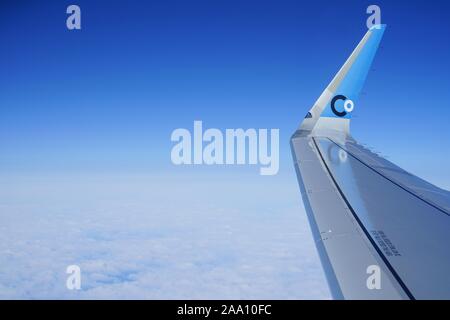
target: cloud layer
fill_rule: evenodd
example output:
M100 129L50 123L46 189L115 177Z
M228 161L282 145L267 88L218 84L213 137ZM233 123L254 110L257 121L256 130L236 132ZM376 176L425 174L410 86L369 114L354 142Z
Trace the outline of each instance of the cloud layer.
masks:
M330 298L302 206L295 179L255 177L244 179L238 175L229 175L214 179L193 175L164 176L53 175L53 176L4 177L0 186L0 298L5 299L81 299L113 298L136 299L315 299ZM72 264L80 265L82 274L82 289L77 292L66 289L66 267Z

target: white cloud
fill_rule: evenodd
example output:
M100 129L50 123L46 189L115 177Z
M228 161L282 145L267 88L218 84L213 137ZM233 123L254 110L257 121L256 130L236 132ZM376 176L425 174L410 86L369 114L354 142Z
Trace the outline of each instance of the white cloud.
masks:
M77 299L81 298L188 299L313 299L330 298L302 206L295 178L249 176L248 180L237 174L225 176L178 175L140 176L55 176L3 177L0 188L0 298L46 298ZM82 273L82 291L66 290L66 267L72 264L80 265Z

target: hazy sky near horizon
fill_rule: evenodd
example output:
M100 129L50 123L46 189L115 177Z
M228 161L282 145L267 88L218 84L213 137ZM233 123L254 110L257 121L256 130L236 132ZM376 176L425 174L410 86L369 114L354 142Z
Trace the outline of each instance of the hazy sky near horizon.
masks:
M0 298L330 298L301 202L288 142L297 125L366 32L367 1L102 1L75 1L82 9L82 31L67 31L66 22L68 1L3 1L0 5L0 38L5 45L0 58ZM352 133L357 140L369 145L403 168L442 187L450 189L450 140L449 39L450 3L446 1L376 1L382 11L382 20L388 27L352 121ZM230 167L176 167L170 162L171 132L178 127L192 130L194 120L202 120L205 128L280 128L280 171L276 177L260 177L258 166ZM83 291L70 293L65 287L66 265L79 263L83 271Z

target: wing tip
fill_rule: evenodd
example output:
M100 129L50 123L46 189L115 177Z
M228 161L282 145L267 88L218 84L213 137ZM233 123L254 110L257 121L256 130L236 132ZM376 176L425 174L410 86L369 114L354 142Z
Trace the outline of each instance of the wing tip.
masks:
M386 29L387 25L385 24L376 24L378 25L374 25L368 29L371 31L379 30L384 31Z

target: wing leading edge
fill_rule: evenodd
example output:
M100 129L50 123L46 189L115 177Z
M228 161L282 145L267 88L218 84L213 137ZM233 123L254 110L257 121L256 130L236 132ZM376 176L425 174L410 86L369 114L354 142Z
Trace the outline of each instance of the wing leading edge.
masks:
M315 104L291 139L291 148L303 201L321 260L333 297L339 299L450 299L450 279L447 274L450 267L450 250L446 247L450 240L450 192L438 188L409 173L366 149L352 138L349 131L350 117L384 32L385 26L378 26L369 30L347 61Z

